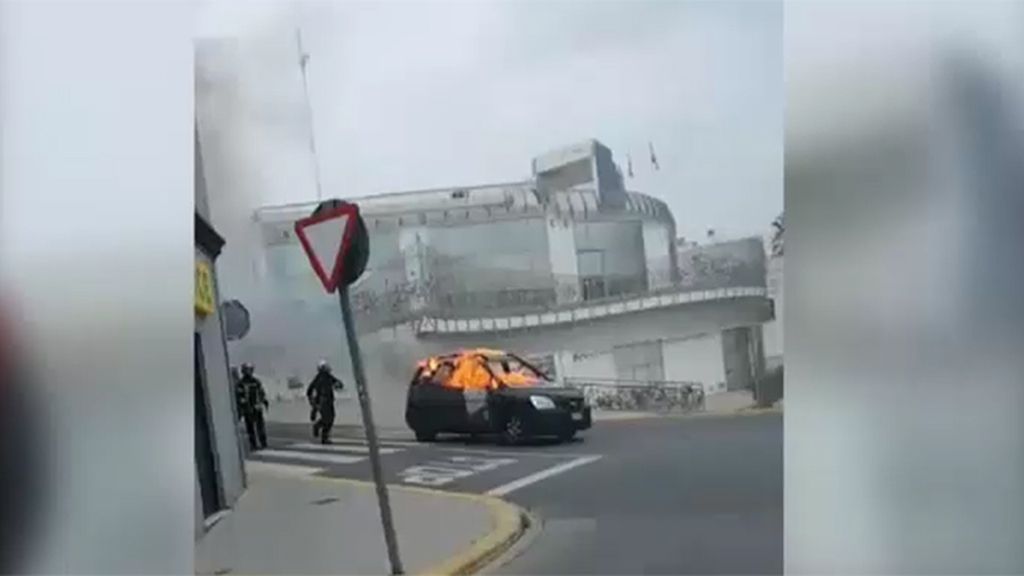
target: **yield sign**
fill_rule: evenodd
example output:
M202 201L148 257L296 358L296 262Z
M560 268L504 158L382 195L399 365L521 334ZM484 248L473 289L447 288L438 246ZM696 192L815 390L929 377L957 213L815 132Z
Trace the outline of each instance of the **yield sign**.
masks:
M316 213L309 217L299 220L295 224L295 230L315 272L328 292L334 293L342 276L344 259L350 245L358 216L357 205L346 203Z

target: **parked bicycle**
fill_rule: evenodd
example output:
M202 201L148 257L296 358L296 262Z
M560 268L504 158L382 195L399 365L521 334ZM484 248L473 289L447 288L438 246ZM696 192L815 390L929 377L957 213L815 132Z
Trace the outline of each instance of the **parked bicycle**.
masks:
M595 409L613 411L650 411L660 413L668 413L674 411L686 412L704 409L704 390L702 385L698 383L666 382L659 381L651 382L626 381L620 380L595 382L589 379L567 379L566 384L579 388L583 391L586 401Z

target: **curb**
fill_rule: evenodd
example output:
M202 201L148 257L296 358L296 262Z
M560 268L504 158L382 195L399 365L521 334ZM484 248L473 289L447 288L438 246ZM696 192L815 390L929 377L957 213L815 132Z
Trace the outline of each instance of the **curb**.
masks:
M488 508L492 521L492 530L485 535L474 540L468 547L429 569L418 573L424 576L448 576L473 574L506 551L522 536L529 524L527 512L520 507L495 497L471 493L436 490L420 487L413 487L387 484L387 490L469 500L482 504ZM307 480L323 481L370 487L374 486L374 482L321 476L309 476Z
M612 422L636 420L656 418L665 416L665 414L634 412L617 414L613 411L602 413L593 413L592 420L593 423L604 422Z
M755 416L767 414L783 414L783 409L776 407L763 408L745 407L730 411L716 412L702 412L680 415L677 417L684 418L688 417L693 418L723 418L734 417Z
M465 498L483 503L489 508L494 525L492 531L483 537L475 541L466 549L438 565L421 573L424 576L438 576L474 574L499 557L516 543L526 530L529 523L527 513L519 507L503 500L494 497L464 493L440 492L446 495ZM425 492L436 493L441 491L424 490Z
M535 539L539 537L543 531L544 520L532 511L524 510L522 519L524 524L523 532L518 538L483 566L475 573L480 576L492 576L499 573L502 568L520 556L533 545Z
M776 413L783 413L783 408L778 406L760 407L751 406L739 409L736 413L747 415L754 415Z

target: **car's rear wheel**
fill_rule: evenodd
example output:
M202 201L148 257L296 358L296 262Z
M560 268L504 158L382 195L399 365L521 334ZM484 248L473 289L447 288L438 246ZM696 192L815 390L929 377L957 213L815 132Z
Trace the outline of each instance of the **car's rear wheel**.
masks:
M522 419L519 415L512 414L505 421L502 428L501 437L502 442L506 444L513 445L519 443L523 438L525 434L525 427Z
M428 430L418 429L414 431L417 442L431 442L435 441L437 436L437 432L433 430Z

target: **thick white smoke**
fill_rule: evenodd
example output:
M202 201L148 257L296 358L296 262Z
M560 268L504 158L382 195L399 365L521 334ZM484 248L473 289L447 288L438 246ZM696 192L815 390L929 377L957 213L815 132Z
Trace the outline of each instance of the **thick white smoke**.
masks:
M329 297L301 305L288 296L273 292L267 282L260 230L254 223L255 211L262 206L315 200L316 196L315 169L310 148L310 122L302 81L295 21L283 8L277 18L263 17L247 29L233 31L229 37L201 39L196 46L196 114L212 221L227 243L217 264L221 299L239 298L251 312L252 330L243 340L230 345L231 362L253 361L272 395L287 395L286 382L291 376L307 382L321 357L331 362L346 383L352 379L337 306ZM400 424L405 385L416 360L423 352L413 338L394 334L367 334L361 341L364 359L380 424ZM331 159L322 157L318 160L325 166Z
M256 209L269 204L315 199L314 165L309 146L310 131L300 69L295 20L283 7L275 17L264 17L245 29L232 31L229 37L200 39L196 45L196 115L212 221L227 243L217 264L221 299L239 298L251 311L252 330L245 340L232 346L232 362L264 360L264 368L280 378L296 370L300 362L313 363L320 354L315 348L306 356L291 358L293 351L311 348L291 339L303 334L282 302L274 298L263 281L265 264L262 254L260 232L254 221ZM283 351L292 361L282 363L280 358L269 367L268 350Z

